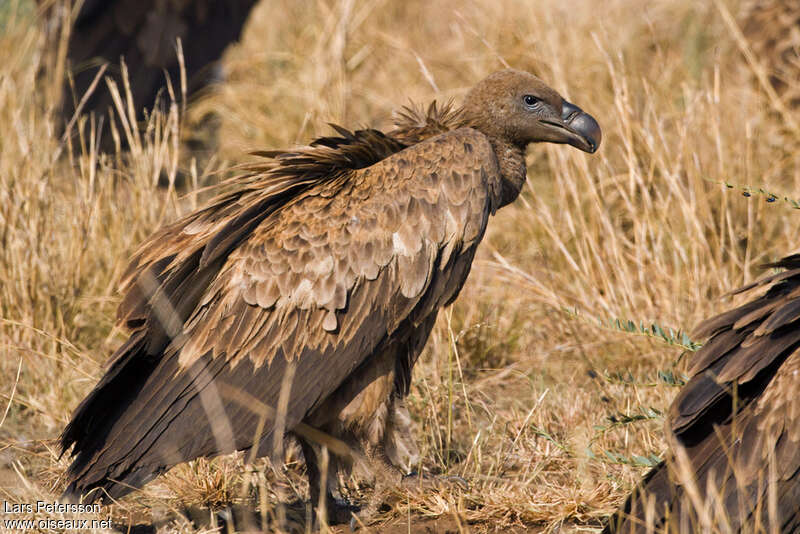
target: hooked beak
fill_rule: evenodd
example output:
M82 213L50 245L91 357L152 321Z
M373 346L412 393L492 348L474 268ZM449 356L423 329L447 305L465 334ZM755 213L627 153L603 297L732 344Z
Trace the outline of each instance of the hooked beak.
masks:
M578 107L565 100L562 106L561 121L549 120L544 120L543 123L553 128L559 129L563 139L561 142L569 144L586 152L590 153L594 153L599 146L602 138L602 132L596 120L590 115L584 112Z

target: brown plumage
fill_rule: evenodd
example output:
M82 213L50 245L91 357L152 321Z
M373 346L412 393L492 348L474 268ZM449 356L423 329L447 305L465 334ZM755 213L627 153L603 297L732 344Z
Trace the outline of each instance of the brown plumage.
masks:
M665 462L651 472L610 522L605 532L625 533L646 532L648 520L660 532L718 531L723 532L800 532L800 255L793 255L769 266L786 269L736 291L741 292L768 286L765 294L739 307L706 321L698 327L698 336L711 336L708 341L693 357L689 371L691 377L671 405L667 425L668 440L671 450Z
M400 476L391 452L402 447L403 411L398 404L408 391L413 366L433 326L439 308L453 301L464 283L490 215L516 198L525 180L525 145L540 141L570 144L592 153L601 141L597 123L530 74L508 70L493 74L471 90L460 110L431 106L426 117L407 109L396 130L386 133L370 129L352 132L336 127L339 136L317 139L308 147L286 152L265 152L273 159L235 181L233 191L154 234L137 252L122 280L123 299L118 320L132 332L129 339L113 356L106 375L77 409L61 438L64 451L73 446L67 494L93 500L105 493L117 498L183 460L254 448L260 456L272 452L278 430L299 436L308 467L313 503L318 503L320 473L312 445L320 431L352 446L372 471L395 482Z
M158 93L166 88L166 75L178 87L180 76L180 66L176 46L177 39L181 40L189 94L220 78L221 70L217 64L227 46L238 39L255 0L83 0L73 22L68 51L68 57L74 78L74 93L79 101L90 86L102 64L110 64L105 76L110 76L122 87L120 62L123 57L128 70L133 109L139 114L144 107L152 108ZM95 111L99 115L104 115L115 106L110 93L102 83L84 105L83 112ZM61 9L52 9L48 19L52 39L57 42ZM62 109L68 120L75 110L71 90ZM109 127L103 129L105 148L113 148ZM38 0L43 6L49 2Z

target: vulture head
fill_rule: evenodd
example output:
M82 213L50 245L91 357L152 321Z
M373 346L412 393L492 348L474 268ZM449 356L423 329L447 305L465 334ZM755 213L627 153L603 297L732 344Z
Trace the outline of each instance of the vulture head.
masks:
M597 150L602 137L600 127L594 118L563 98L538 78L526 72L510 69L506 69L495 73L480 82L467 94L463 106L465 117L471 126L485 134L497 144L515 147L523 150L528 144L542 142L568 144L592 154Z

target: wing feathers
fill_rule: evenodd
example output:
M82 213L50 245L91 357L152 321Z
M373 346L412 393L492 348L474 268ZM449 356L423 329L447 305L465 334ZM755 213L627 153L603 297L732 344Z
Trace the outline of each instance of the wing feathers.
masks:
M792 323L800 319L800 299L797 298L799 292L793 292L786 296L787 302L784 303L773 312L754 332L754 336L760 336L771 333L785 325Z
M739 532L771 531L793 533L800 523L800 407L800 281L799 256L794 255L772 265L789 269L749 285L747 289L771 284L763 296L705 322L700 330L712 333L712 339L697 352L689 371L691 378L678 395L670 408L668 435L673 453L642 484L608 525L606 532L647 532L644 508L635 506L643 496L655 502L656 526L666 524L670 530L681 531L684 520L700 526L696 500L700 499L708 509L722 510L722 514L712 514L712 522L726 531ZM690 498L684 470L676 457L679 447L684 450L689 461L689 471L700 494Z
M740 345L743 340L749 335L749 331L743 330L730 329L719 333L713 337L704 345L702 350L695 354L687 372L692 376L696 375L710 367L721 358L725 357L731 350Z

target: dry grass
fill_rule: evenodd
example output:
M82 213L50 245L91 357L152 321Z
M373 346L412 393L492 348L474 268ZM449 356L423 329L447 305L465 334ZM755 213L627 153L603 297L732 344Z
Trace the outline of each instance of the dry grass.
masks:
M737 2L611 0L600 5L592 1L394 2L387 0L273 1L256 8L242 43L227 52L228 82L182 111L175 106L153 115L144 136L120 129L133 148L128 154L97 155L90 122L79 120L63 143L52 114L62 56L44 49L44 39L29 17L4 17L0 43L0 499L18 503L58 497L67 460L59 459L53 443L76 405L102 373L103 361L123 337L112 328L116 303L115 282L132 250L149 232L195 205L194 196L180 199L172 188L157 188L160 172L173 178L181 165L195 184L204 181L203 172L182 159L178 141L204 113L215 112L221 117L219 158L235 163L247 148L288 146L328 131L325 123L387 125L391 111L408 102L461 97L472 83L506 64L535 72L598 119L604 130L603 146L595 157L561 146L534 147L529 154L529 186L517 203L495 216L460 300L443 314L418 366L409 401L427 472L464 476L471 486L398 495L384 519L444 517L474 531L526 526L552 532L564 523L582 531L594 531L663 450L662 417L684 368L679 347L597 323L618 318L688 330L700 319L731 304L717 297L758 274L757 265L795 250L800 223L787 202L765 202L767 194L744 195L719 183L758 186L782 196L800 198L798 127L759 78L759 60L732 24ZM264 515L285 513L274 503L305 497L296 450L288 450L288 467L244 469L238 457L184 464L112 508L117 520L164 521L165 530L194 531L171 512L184 505L259 504ZM37 77L39 65L51 65L47 74Z

